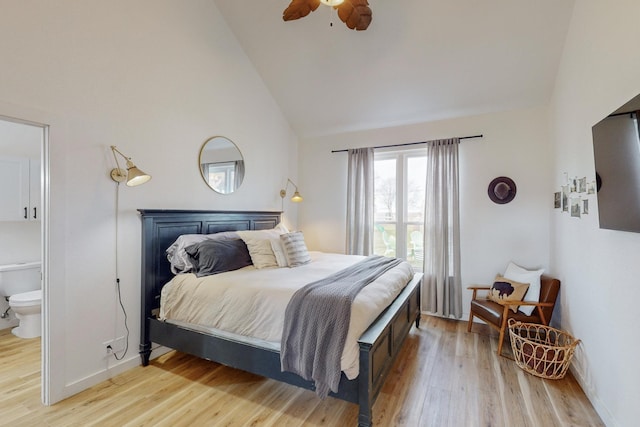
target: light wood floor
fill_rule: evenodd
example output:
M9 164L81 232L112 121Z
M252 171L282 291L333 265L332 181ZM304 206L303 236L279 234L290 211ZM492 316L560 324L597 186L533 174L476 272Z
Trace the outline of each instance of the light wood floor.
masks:
M320 401L312 392L242 372L180 353L171 352L155 360L147 367L135 368L53 406L45 407L40 404L39 340L20 340L5 332L0 334L0 425L25 426L297 426L356 426L358 410L356 405L329 398ZM511 359L496 356L497 335L485 326L475 325L473 334L466 333L466 323L424 316L420 330L412 330L373 409L375 426L464 426L604 426L572 375L556 381L544 380L523 373Z

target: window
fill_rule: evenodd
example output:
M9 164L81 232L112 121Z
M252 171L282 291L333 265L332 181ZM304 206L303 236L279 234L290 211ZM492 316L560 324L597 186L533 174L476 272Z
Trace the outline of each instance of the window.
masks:
M204 163L202 165L203 175L205 179L213 189L221 193L230 193L234 191L233 184L235 180L235 172L236 164L235 160L230 162Z
M374 253L379 255L394 256L405 259L411 263L417 271L422 271L424 252L423 246L425 189L426 175L426 149L396 151L376 152L374 164L375 181L374 188Z

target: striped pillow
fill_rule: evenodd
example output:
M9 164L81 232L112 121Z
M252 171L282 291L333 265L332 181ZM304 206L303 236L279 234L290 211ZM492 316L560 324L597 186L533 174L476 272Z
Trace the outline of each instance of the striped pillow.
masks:
M286 258L289 267L297 267L311 262L311 259L304 241L303 233L299 231L297 232L293 232L280 235L280 238L283 244Z

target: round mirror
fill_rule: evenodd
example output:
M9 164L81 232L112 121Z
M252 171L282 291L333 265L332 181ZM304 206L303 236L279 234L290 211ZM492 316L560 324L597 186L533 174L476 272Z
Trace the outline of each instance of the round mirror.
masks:
M243 157L240 151L234 143L226 137L218 136L209 139L204 143L200 151L199 158L199 165L201 174L204 180L210 188L219 193L224 194L233 193L241 184L243 180L245 170Z

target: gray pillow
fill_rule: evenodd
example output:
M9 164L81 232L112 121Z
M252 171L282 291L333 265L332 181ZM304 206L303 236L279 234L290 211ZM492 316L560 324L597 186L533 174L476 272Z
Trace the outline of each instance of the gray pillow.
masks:
M214 240L208 239L185 248L186 253L192 258L193 270L197 277L202 277L239 269L248 266L252 264L250 255L246 245L243 240L239 239L223 240Z
M170 247L166 249L167 258L171 265L171 271L176 274L191 272L193 268L191 261L191 257L186 253L185 248L192 245L205 240L210 239L218 240L223 239L238 239L239 235L233 231L228 232L221 232L207 235L199 234L187 234L179 236Z
M293 232L281 235L280 238L283 245L288 267L295 267L307 264L307 263L312 262L306 246L302 232Z

